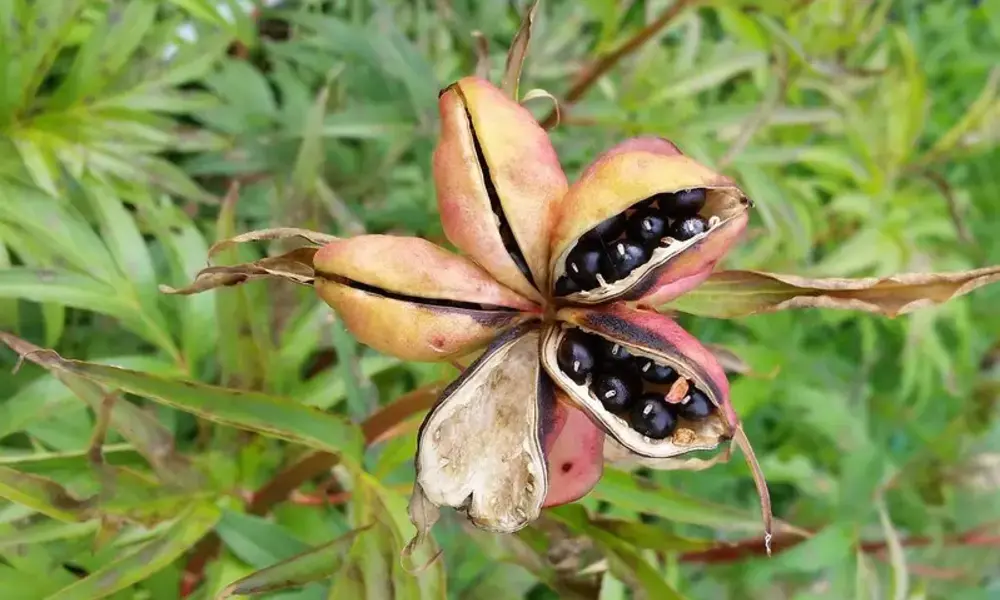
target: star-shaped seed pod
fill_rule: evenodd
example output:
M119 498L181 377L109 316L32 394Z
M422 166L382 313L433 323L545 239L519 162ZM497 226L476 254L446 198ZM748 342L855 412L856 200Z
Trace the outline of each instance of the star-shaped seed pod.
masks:
M696 450L710 450L734 436L738 426L723 369L710 352L668 317L637 306L664 303L704 279L746 226L750 201L734 183L681 153L672 143L654 138L632 139L600 156L569 186L547 134L526 109L484 79L469 76L449 86L440 94L441 134L434 156L434 177L444 232L464 258L419 238L367 235L330 242L314 253L315 288L358 340L386 354L412 360L455 360L483 350L441 397L421 426L416 459L417 489L432 505L461 508L478 527L496 532L513 533L537 518L542 507L575 500L587 492L601 476L605 434L633 454L650 459L671 459ZM571 460L552 461L566 443L577 445Z
M462 510L477 527L500 533L516 532L537 518L542 508L578 500L599 481L605 461L640 464L655 468L704 468L719 459L683 458L693 451L715 450L730 439L742 448L752 468L769 540L771 515L765 482L731 404L726 373L713 353L666 315L671 309L724 318L808 306L865 310L893 316L946 300L1000 279L1000 266L959 273L895 276L884 279L813 279L748 271L712 271L745 230L753 204L733 181L692 159L668 140L643 136L620 143L599 156L569 185L545 130L518 101L517 82L530 28L531 12L511 48L502 90L481 77L464 77L439 93L440 137L432 161L442 229L460 255L420 238L370 234L344 239L291 228L251 232L216 245L289 237L305 238L312 245L248 264L204 269L191 286L170 293L192 293L274 276L312 286L358 340L381 352L407 360L448 361L463 367L462 374L443 391L419 429L415 484L409 512L421 539L435 522L440 506ZM695 289L699 300L685 303Z

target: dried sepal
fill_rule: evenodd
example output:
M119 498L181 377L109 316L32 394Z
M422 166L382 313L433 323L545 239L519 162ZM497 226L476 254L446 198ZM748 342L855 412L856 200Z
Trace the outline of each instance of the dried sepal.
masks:
M946 302L988 284L1000 281L1000 265L961 272L900 274L883 277L849 279L845 278L812 278L756 271L721 271L715 273L697 289L664 308L695 314L720 318L731 318L798 308L823 308L856 310L894 317Z
M296 239L307 243L315 247L319 247L339 239L335 236L301 228L282 227L250 231L214 243L210 248L208 254L209 258L235 245L253 242L289 239Z
M597 304L617 300L642 303L649 296L662 302L697 285L737 240L747 225L750 201L734 182L682 154L671 143L654 138L639 138L613 148L588 167L560 204L551 244L551 269L554 294L567 301L579 304ZM603 263L598 272L596 267L587 267L594 276L567 286L560 284L580 271L577 256L584 252L597 253ZM658 228L638 229L646 216L661 220ZM685 197L699 197L693 206L682 202ZM627 253L625 248L634 251L631 259L621 260ZM684 229L685 223L696 229Z
M466 354L485 345L503 330L530 319L538 312L535 305L498 283L479 267L467 259L448 252L425 240L381 235L371 235L335 241L319 250L314 259L316 276L315 287L320 297L337 311L345 326L358 340L384 353L408 360L446 360Z
M538 517L548 489L546 463L543 446L545 430L552 422L555 403L553 383L539 366L538 353L539 330L534 326L521 326L504 334L491 344L481 358L467 368L459 378L445 390L439 402L426 418L419 432L416 462L417 482L428 501L437 506L450 506L465 512L478 527L498 533L509 533L519 530Z
M266 278L281 279L302 285L313 285L314 279L312 260L317 248L309 247L302 247L278 256L268 257L256 261L236 265L208 267L199 271L193 282L181 288L175 288L164 285L158 286L161 293L175 295L190 295L222 287L230 287Z
M620 304L600 309L568 308L559 311L557 316L564 324L546 330L542 348L542 360L546 369L577 407L584 411L612 437L635 454L652 458L668 458L682 455L694 450L713 449L731 436L738 421L729 403L729 388L723 369L708 350L670 319L652 312L630 309ZM600 343L622 347L645 368L663 369L670 379L659 383L646 383L647 377L643 376L644 396L657 395L669 410L674 425L664 437L658 437L638 428L635 404L617 411L610 408L606 398L602 399L593 375L576 379L560 364L559 349L573 330L578 330ZM696 399L696 394L698 399L711 404L697 417L690 416L688 404ZM674 395L675 384L684 379L680 395Z
M551 207L565 194L567 183L549 138L528 111L484 79L468 77L453 84L443 91L439 100L441 119L441 137L434 154L433 167L443 230L451 242L488 271L500 282L528 298L539 302L548 284L548 241L551 229Z

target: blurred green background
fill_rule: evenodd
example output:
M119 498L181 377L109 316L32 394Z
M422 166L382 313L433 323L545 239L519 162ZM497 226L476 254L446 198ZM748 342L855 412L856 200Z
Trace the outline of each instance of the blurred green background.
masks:
M400 570L398 551L412 533L405 512L411 481L416 422L357 456L366 473L339 464L258 517L244 500L313 449L342 450L346 437L285 441L257 433L303 406L323 409L344 432L409 391L454 375L450 366L402 363L357 345L307 289L262 282L188 297L160 295L157 285L184 286L203 265L212 242L256 227L299 226L339 235L391 231L442 240L430 171L439 89L476 68L476 29L488 41L495 79L527 3L495 0L292 0L253 13L236 0L0 0L0 327L62 356L143 371L142 394L117 394L116 382L28 364L11 375L17 354L0 348L0 552L0 598L209 599L236 579L374 522L373 528L330 548L312 568L334 577L271 598L591 598L946 599L1000 598L1000 426L1000 288L986 288L952 303L894 320L852 313L804 310L725 321L680 316L687 330L736 354L732 399L768 475L777 518L817 534L764 559L753 484L741 459L700 472L632 472L609 468L603 482L578 505L558 508L515 537L473 531L450 511L433 531L444 555L417 580ZM664 135L699 160L736 178L757 204L747 237L725 266L818 276L862 277L908 271L960 270L1000 263L1000 0L721 0L695 2L589 88L551 133L570 180L600 151L633 134ZM671 8L671 0L548 0L541 5L521 86L563 97L581 71ZM101 463L87 457L105 398L116 397ZM232 252L228 260L251 260L279 247L262 244ZM253 397L177 383L182 379L260 392ZM552 103L541 97L526 104L542 119ZM241 183L237 202L221 200L233 181Z

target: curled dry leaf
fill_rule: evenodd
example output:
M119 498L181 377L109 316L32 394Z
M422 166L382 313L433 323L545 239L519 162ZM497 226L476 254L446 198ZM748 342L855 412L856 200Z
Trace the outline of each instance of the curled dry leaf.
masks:
M530 7L523 18L519 29L513 40L507 56L501 88L510 98L516 101L518 97L518 88L524 61L526 57L533 25L539 2L535 0Z
M303 240L316 247L335 241L340 238L331 235L300 228L283 227L251 231L217 242L210 247L208 254L209 258L230 247L240 244L261 241L287 239L298 239Z
M983 286L1000 280L1000 265L962 272L901 274L877 278L811 278L757 271L722 271L714 273L698 288L675 300L662 308L718 318L730 318L789 309L810 307L857 310L894 317L922 308L943 303Z
M162 293L174 295L190 295L221 287L229 287L264 278L275 278L287 280L302 285L312 285L314 280L312 261L317 249L309 247L301 247L279 256L264 258L254 262L228 266L215 266L202 269L191 284L182 288L174 288L164 285L158 286Z

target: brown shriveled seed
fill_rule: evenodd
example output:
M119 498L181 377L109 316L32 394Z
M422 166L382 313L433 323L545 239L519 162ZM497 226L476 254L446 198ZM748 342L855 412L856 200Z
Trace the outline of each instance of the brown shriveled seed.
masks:
M688 380L684 377L680 377L672 384L665 398L668 403L680 404L688 394L690 387Z

